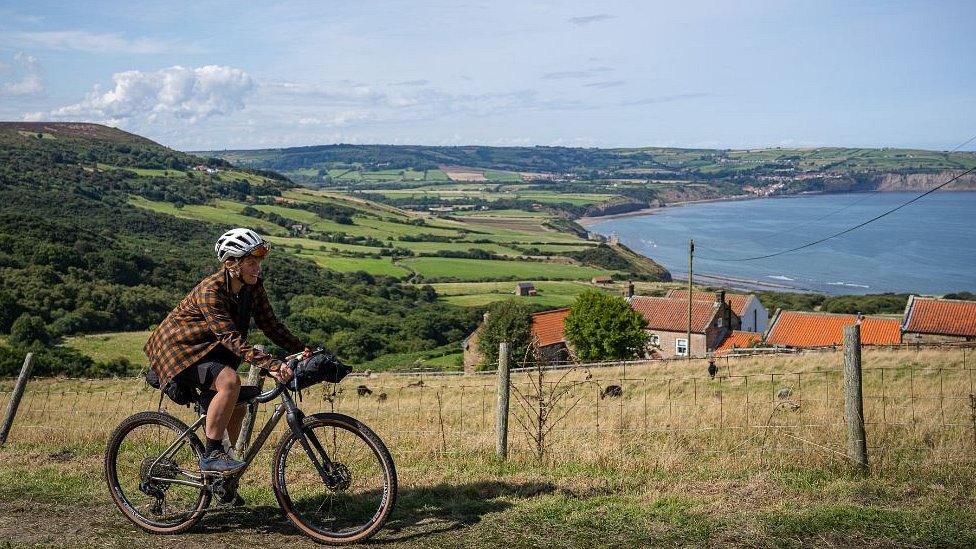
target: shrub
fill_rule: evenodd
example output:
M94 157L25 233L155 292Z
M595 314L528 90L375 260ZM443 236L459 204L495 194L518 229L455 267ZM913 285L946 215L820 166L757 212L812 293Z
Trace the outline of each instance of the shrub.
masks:
M642 351L648 338L648 334L644 330L647 321L621 297L593 290L588 290L577 297L565 321L564 331L567 341L572 344L578 357L585 361L626 359L635 357Z

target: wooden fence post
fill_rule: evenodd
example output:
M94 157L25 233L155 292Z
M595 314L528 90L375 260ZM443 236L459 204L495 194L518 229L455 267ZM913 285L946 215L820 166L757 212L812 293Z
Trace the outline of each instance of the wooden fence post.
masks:
M496 455L503 460L507 458L508 424L510 380L508 342L499 343L497 399L496 412Z
M863 409L860 324L844 326L844 368L845 390L845 418L847 426L847 455L862 471L866 471L868 467L867 448Z
M236 443L235 448L236 453L241 456L249 444L255 422L256 422L257 404L252 402L248 405L246 414L243 420L241 430ZM245 385L256 386L260 389L263 385L264 378L261 374L261 369L251 365ZM256 345L255 348L263 352L266 350L260 345Z
M5 444L21 399L26 387L26 385L34 365L34 353L28 353L25 358L21 371L15 385L8 404L3 424L0 428L0 446Z

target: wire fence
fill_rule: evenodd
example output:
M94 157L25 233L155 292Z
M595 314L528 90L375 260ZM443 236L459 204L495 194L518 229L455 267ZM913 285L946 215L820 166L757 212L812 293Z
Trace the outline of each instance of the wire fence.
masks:
M781 465L846 463L845 444L843 354L833 349L791 354L737 356L715 360L714 377L709 374L709 359L625 362L543 368L512 368L509 451L511 461L574 462L620 468ZM901 464L971 463L976 447L976 370L971 363L973 347L940 345L864 349L863 358L864 413L872 468ZM495 443L496 378L489 375L372 374L351 376L339 386L325 385L304 392L300 404L306 413L334 411L354 416L373 428L386 442L398 460L492 459ZM8 443L41 446L101 445L124 416L158 407L159 392L134 379L33 379L27 388ZM194 411L162 400L163 408L186 421L192 421ZM10 397L12 380L0 380L0 410ZM261 406L254 430L264 425L274 405Z

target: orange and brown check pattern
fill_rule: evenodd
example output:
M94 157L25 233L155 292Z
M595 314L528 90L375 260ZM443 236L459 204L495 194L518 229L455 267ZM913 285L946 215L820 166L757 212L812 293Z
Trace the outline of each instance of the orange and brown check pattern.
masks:
M226 271L222 268L215 273L202 280L179 304L152 333L144 349L152 368L164 383L205 356L218 345L222 345L242 360L258 367L269 369L281 361L258 350L248 343L234 320L236 304L227 288ZM252 313L255 323L274 343L292 353L300 351L305 347L275 316L261 281L254 287L251 302Z

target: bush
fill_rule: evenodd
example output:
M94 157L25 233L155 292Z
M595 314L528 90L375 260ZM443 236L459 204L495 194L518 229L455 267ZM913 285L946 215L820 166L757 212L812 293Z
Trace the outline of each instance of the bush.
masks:
M497 362L499 344L504 341L508 341L511 357L515 360L519 360L526 355L532 341L531 328L531 316L530 309L521 301L514 299L509 299L492 305L489 309L487 319L484 324L477 347L484 357L483 367L487 367Z
M44 321L40 317L24 313L12 324L10 335L10 340L11 344L27 347L36 342L47 345L51 342L51 338Z
M593 290L588 290L577 297L565 321L564 331L567 341L572 344L578 357L586 361L630 359L638 355L643 349L649 336L644 330L646 322L642 315L633 309L623 298Z

